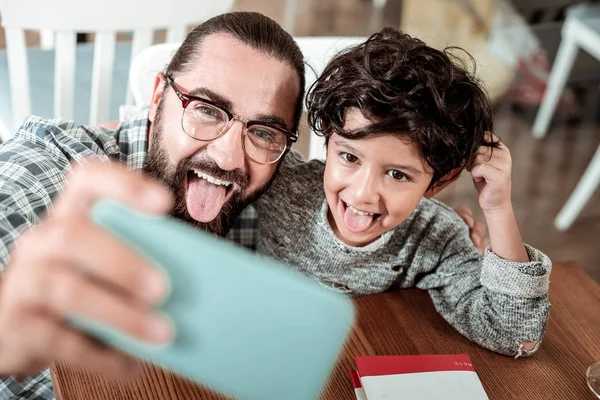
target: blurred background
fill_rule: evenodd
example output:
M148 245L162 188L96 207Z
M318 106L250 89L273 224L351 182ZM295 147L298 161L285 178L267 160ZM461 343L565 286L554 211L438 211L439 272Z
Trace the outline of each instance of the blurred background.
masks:
M600 102L600 20L600 11L596 4L562 0L233 0L229 9L259 11L278 21L294 36L367 36L385 26L401 28L435 47L459 46L470 52L477 60L477 73L487 89L495 108L495 132L511 150L513 161L513 204L524 239L550 256L554 262L575 260L596 280L600 283L600 190L596 190L600 177L600 151L594 160L600 141L600 123L598 110ZM46 117L53 116L54 48L53 36L28 28L24 35L28 58L30 85L31 112ZM90 105L89 86L92 76L95 34L80 31L77 35L77 59L75 91L74 119L87 124ZM132 99L125 100L130 60L132 36L129 31L117 34L112 75L109 113L98 121L119 119L119 107ZM14 100L11 96L8 48L12 47L4 30L0 28L0 130L5 141L18 124L11 120ZM439 199L452 206L468 205L477 218L483 220L470 177L465 172L459 181L439 195ZM164 28L153 32L152 43L165 42L169 34ZM562 222L554 220L570 197L575 199ZM550 76L562 40L560 71ZM298 147L309 157L307 131ZM573 191L587 169L587 175L574 196ZM3 11L7 8L6 2L0 8L0 21L4 26ZM144 6L138 6L137 17L144 19ZM545 111L539 114L542 101Z

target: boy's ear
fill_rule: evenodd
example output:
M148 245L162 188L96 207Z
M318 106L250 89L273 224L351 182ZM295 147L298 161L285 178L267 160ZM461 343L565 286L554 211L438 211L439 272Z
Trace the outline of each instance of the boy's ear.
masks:
M449 173L443 177L428 190L425 193L423 197L430 198L434 196L459 178L461 174L461 168L459 167L454 169Z

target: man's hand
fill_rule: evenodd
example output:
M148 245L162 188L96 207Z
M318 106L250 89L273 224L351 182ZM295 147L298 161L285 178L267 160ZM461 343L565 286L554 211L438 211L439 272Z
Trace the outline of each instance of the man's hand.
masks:
M484 223L475 220L472 213L471 209L464 205L458 207L454 209L467 225L469 227L470 237L473 243L478 250L482 256L490 242L488 237L486 235L486 227Z
M166 280L157 269L89 219L90 208L98 200L111 198L148 213L163 214L169 211L173 203L169 191L147 178L127 171L120 166L90 162L74 168L60 197L56 201L53 210L42 223L24 234L18 241L0 284L0 375L31 374L45 368L58 359L81 364L103 372L120 374L130 372L131 360L115 350L102 345L65 324L66 316L74 314L102 321L142 340L155 343L168 342L173 335L172 328L167 321L152 311L152 307L167 296Z

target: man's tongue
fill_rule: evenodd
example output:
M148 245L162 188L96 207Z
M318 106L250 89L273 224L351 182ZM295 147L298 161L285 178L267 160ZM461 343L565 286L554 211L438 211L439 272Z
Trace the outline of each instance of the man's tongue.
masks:
M345 225L349 230L353 232L358 233L362 232L368 229L373 221L373 215L360 215L353 212L349 206L347 205L343 216Z
M189 214L194 219L201 222L210 222L216 218L223 206L226 194L226 187L222 185L216 185L211 183L204 179L198 177L194 174L188 174L188 186L186 196L186 203Z

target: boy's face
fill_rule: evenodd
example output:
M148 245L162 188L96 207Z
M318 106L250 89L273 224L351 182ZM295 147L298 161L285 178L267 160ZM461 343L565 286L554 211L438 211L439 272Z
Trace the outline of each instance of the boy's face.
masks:
M325 194L329 205L328 220L340 240L351 246L363 246L375 240L384 233L398 226L412 213L427 190L433 176L433 172L421 155L416 145L402 140L393 134L372 136L353 141L334 134L329 138L324 179ZM346 113L344 130L354 130L372 123L357 109L351 109Z

